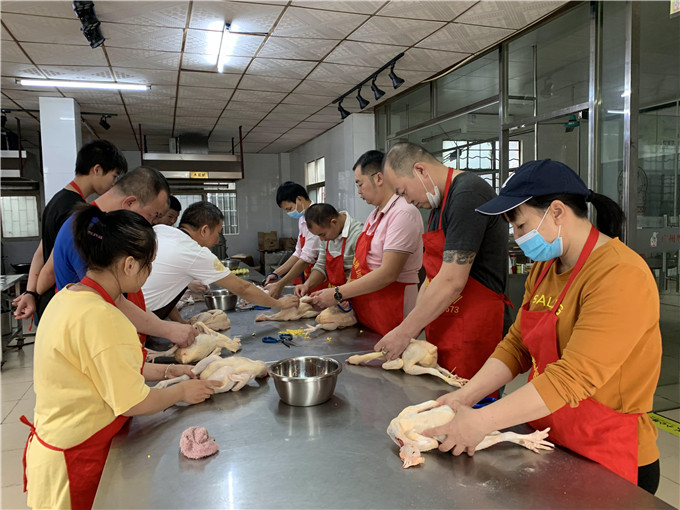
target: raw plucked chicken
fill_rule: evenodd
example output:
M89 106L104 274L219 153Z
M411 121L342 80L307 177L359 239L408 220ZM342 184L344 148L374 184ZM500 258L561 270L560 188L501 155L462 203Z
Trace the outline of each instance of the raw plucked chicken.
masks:
M199 459L213 455L219 450L219 445L215 442L215 438L209 436L207 429L203 427L191 427L182 433L180 441L180 450L183 455L191 459Z
M306 318L311 318L315 317L319 314L310 303L301 301L297 308L289 308L281 310L277 313L273 314L261 314L257 316L255 320L256 322L265 321L293 321Z
M405 468L423 463L424 459L419 453L439 448L439 440L421 435L423 431L446 424L454 417L455 413L450 407L431 400L418 405L406 407L397 417L392 420L387 429L387 433L400 448L400 457ZM505 432L495 431L487 435L476 447L475 451L482 450L500 442L510 442L515 443L537 453L541 450L550 450L554 448L553 444L545 440L550 429L547 428L541 431L536 431L530 434L519 434L511 431Z
M353 309L346 311L342 309L337 305L334 305L325 309L316 316L317 326L308 324L304 331L309 334L319 329L330 331L356 325L358 321L355 313Z
M452 386L461 387L469 380L460 377L448 371L437 364L437 347L426 341L411 339L410 343L399 358L382 364L382 368L388 370L394 370L403 369L403 371L411 375L417 375L428 374L433 375L443 380ZM376 359L386 359L385 355L381 352L375 352L362 355L356 355L350 356L347 360L348 363L356 365L362 363L366 363Z
M221 358L218 354L214 354L202 360L191 371L203 380L213 380L222 382L221 386L214 388L216 393L220 393L230 391L238 391L255 378L265 377L267 374L267 367L263 361L257 361L238 356L226 358ZM189 380L189 376L185 375L179 377L160 382L154 387L158 389L164 388L185 380Z
M183 364L187 364L195 361L199 361L213 354L219 354L224 347L232 352L237 352L241 347L240 339L236 337L230 338L211 329L201 322L195 322L194 327L199 330L199 334L192 345L182 348L175 346L165 352L149 351L146 359L152 361L156 358L163 356L174 356L177 361Z
M207 310L196 315L187 320L192 325L199 321L212 330L219 331L225 330L230 328L230 320L224 311L217 309L210 310Z

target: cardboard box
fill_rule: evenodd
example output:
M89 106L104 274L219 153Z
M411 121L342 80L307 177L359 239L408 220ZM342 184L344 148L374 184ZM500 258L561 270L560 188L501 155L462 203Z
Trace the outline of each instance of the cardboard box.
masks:
M289 238L285 237L279 239L279 246L280 250L289 251L294 251L297 243L297 240L294 238Z
M270 251L278 249L278 237L276 231L269 232L258 232L258 250Z

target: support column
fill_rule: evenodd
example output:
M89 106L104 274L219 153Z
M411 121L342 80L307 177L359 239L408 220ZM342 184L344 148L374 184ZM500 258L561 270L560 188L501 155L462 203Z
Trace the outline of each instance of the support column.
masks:
M82 144L80 106L73 98L39 97L40 117L41 145L44 175L43 179L45 204L49 201L55 194L73 179L77 153Z

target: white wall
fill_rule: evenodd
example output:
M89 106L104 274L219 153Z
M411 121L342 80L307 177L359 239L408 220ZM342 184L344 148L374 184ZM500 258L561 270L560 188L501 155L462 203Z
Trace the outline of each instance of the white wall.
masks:
M304 171L306 163L321 157L325 157L326 200L339 210L346 210L353 216L362 221L366 219L372 208L359 198L356 192L352 168L358 157L368 150L375 149L374 116L371 112L364 114L353 114L346 118L342 123L316 138L299 147L290 153L290 175L292 180L304 185L305 176Z

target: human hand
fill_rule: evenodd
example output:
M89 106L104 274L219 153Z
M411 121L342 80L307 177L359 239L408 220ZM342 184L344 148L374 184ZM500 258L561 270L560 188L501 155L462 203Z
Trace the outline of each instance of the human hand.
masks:
M24 319L29 319L33 315L37 308L36 303L36 299L32 294L24 293L17 297L12 301L12 305L16 307L14 314L15 318L19 320Z
M409 344L412 337L403 333L398 326L386 334L374 347L375 352L382 351L387 360L393 360L398 358L404 351Z
M311 296L313 299L313 304L318 307L325 308L329 307L337 303L336 302L334 294L334 288L328 288L312 293Z
M444 394L435 400L441 405L446 405L453 409L459 404L464 405L468 405L464 398L464 393L461 389Z
M264 281L263 285L267 285L271 283L275 282L279 280L279 275L273 272L267 275Z
M440 451L447 451L451 450L452 454L457 456L464 452L471 456L474 454L476 448L490 430L488 430L488 425L479 418L479 413L467 406L455 401L453 409L455 414L452 420L441 426L425 430L422 434L427 437L437 438L442 443L438 446Z
M294 293L298 298L300 298L308 294L308 288L306 284L299 284L295 286Z
M183 376L185 375L193 379L197 378L196 374L192 370L194 367L191 365L180 364L178 365L172 364L167 369L167 379L170 379Z
M199 403L211 397L215 392L215 388L223 384L219 381L194 379L195 380L184 381L178 384L182 385L182 394L181 401L191 404Z
M191 293L202 295L210 290L210 287L204 284L198 280L193 280L188 284L188 288Z
M265 285L265 290L268 290L271 297L275 299L279 298L283 290L284 285L280 284L283 282L277 282L275 283L271 283L267 285Z
M291 295L287 295L277 300L277 304L278 308L283 309L291 308L299 306L299 297Z
M167 337L170 341L180 347L187 347L194 343L195 337L199 334L198 330L189 324L183 324L172 321L164 321L168 323L169 333Z

